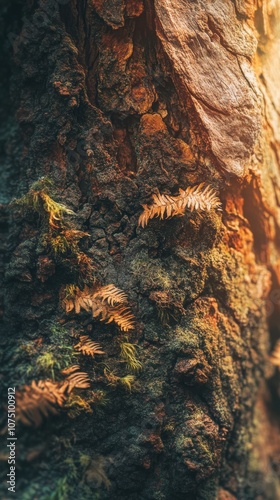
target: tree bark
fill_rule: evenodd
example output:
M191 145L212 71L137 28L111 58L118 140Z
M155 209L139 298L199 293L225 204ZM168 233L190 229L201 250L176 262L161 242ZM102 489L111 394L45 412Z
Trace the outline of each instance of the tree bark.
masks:
M23 499L145 499L272 500L280 498L279 377L267 358L279 335L280 236L280 59L280 4L278 0L79 0L4 1L0 9L5 29L1 30L5 49L3 57L2 113L5 133L1 133L3 169L1 219L3 234L1 241L2 308L3 386L20 389L33 380L57 378L80 334L100 343L106 355L92 359L80 355L78 362L91 378L91 391L79 393L85 409L72 413L64 407L57 417L48 417L36 431L17 423L17 495ZM50 195L77 214L68 218L73 228L90 234L79 242L79 248L93 267L92 278L103 285L113 283L127 293L136 321L134 330L126 335L114 326L91 319L89 314L64 313L60 290L67 285L91 286L91 277L67 256L58 258L44 242L47 231L39 215L10 200L26 195L38 179L42 183L51 181ZM144 229L136 226L142 204L151 203L151 195L158 192L170 195L204 181L218 191L222 202L222 212L194 212L164 220L152 219ZM104 375L104 368L121 377L128 373L120 355L120 340L135 344L142 367L130 392L120 385L111 385ZM49 353L58 360L51 371L37 359ZM8 498L5 468L2 497ZM102 393L103 405L97 404L97 395Z

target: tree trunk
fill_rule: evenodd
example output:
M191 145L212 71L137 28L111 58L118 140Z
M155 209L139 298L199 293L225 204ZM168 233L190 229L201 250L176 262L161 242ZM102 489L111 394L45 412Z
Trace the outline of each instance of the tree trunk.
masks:
M39 428L22 418L17 420L16 495L22 499L144 499L272 500L280 498L279 375L267 358L279 335L280 236L280 58L280 4L278 0L43 0L4 0L1 7L4 43L2 98L2 191L1 221L4 232L1 240L3 333L1 337L4 390L4 441L6 436L6 387L17 387L16 403L20 412L21 395L34 380L62 382L61 370L76 363L89 375L91 388L73 390L55 416L48 410ZM128 295L128 305L135 317L135 328L126 332L84 310L64 312L65 289L94 290L113 283ZM186 210L183 216L152 218L144 228L136 225L144 203L150 207L153 193L175 196L183 189L203 182L215 189L222 202L222 210ZM75 348L82 334L100 345L105 354L84 355ZM136 353L143 369L137 371L122 350L125 343ZM10 498L6 477L9 470L4 452L2 498ZM64 205L52 220L45 197ZM77 215L67 214L66 207Z

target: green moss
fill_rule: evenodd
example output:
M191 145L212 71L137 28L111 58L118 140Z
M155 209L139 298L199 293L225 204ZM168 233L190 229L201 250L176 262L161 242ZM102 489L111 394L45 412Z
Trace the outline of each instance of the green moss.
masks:
M76 364L79 353L74 350L72 337L64 327L58 323L54 322L49 322L46 329L45 324L43 337L39 337L40 342L36 343L23 341L16 351L16 358L23 369L22 378L22 383L27 382L26 377L34 376L31 378L47 378L51 377L54 381L60 375L60 371L71 364Z
M46 224L51 228L58 228L64 226L64 215L75 215L74 212L67 207L65 205L54 200L51 195L52 187L52 183L48 178L43 178L32 185L28 193L21 198L14 201L14 203L24 206L38 213L42 220Z
M174 342L178 342L181 346L185 347L186 346L193 349L197 349L199 346L199 339L198 335L191 330L190 331L189 327L184 327L180 325L175 327L174 336Z
M78 230L68 228L70 229L60 229L59 232L53 233L55 232L44 234L42 238L42 244L44 248L50 249L55 259L61 258L66 255L79 255L81 252L78 245L81 239L89 236L89 234Z
M68 299L75 298L77 289L78 289L77 285L73 284L67 284L64 289L64 294L66 299Z
M119 378L119 384L123 386L124 388L130 392L131 392L133 386L135 382L135 376L129 374Z
M249 286L245 279L248 274L248 268L241 253L233 250L230 253L223 244L212 250L209 256L209 271L211 268L211 277L210 285L213 289L217 297L221 296L221 299L226 306L230 308L238 322L246 324L249 312L253 310L257 306L262 307L262 300L257 300L255 292L255 288Z
M42 243L43 247L47 249L50 248L55 258L62 256L72 251L72 249L69 245L66 238L62 235L59 234L59 235L51 237L49 234L45 234L42 239Z
M219 483L218 477L215 476L202 482L199 486L197 494L197 500L217 500L218 497Z
M82 453L80 453L79 456L79 462L83 469L85 469L90 465L91 461L91 457L89 455Z
M35 370L38 375L46 377L51 376L54 380L56 377L56 373L61 370L72 364L77 362L78 353L74 351L72 345L53 345L45 348L43 353L37 357L36 362L36 366Z
M202 437L198 436L197 436L195 442L196 440L196 442L195 446L197 450L199 450L200 455L203 455L205 459L209 463L213 463L213 454L207 445L206 442Z
M134 259L131 264L131 268L132 274L139 287L141 292L150 294L155 291L159 291L168 293L171 308L176 317L186 300L189 302L194 300L201 294L204 289L207 276L207 265L208 257L202 253L199 257L199 260L194 259L191 252L179 247L174 250L173 255L163 259L149 259L149 257L142 254Z
M59 338L64 338L64 339L68 336L68 332L66 328L58 322L50 321L48 324L49 331L51 334L52 335L56 337L56 339Z
M78 416L83 412L89 413L93 413L92 406L91 408L91 403L94 402L94 397L90 398L89 397L85 398L77 394L73 393L71 393L67 400L67 401L64 406L65 409L67 409L68 416L71 418L74 418Z
M172 282L170 277L168 273L159 261L139 258L137 258L132 261L131 268L132 272L136 279L140 281L142 286L146 290L158 289L165 290L170 290L172 287ZM145 270L145 272L142 271Z
M95 269L92 259L79 249L80 240L90 235L73 227L65 220L65 215L74 215L76 214L65 205L59 202L54 200L55 194L51 182L44 178L32 185L28 193L21 198L14 201L14 205L19 205L38 214L41 221L41 234L39 240L37 249L38 253L47 252L51 254L55 262L62 265L67 268L68 273L75 274L78 282L92 282Z
M57 479L55 483L50 486L47 482L42 488L42 482L38 491L39 486L27 490L23 496L23 500L32 500L35 498L39 498L43 500L69 500L73 498L80 498L84 500L99 500L100 496L99 492L92 489L93 483L90 488L85 480L89 470L89 478L92 472L93 481L97 482L95 486L99 488L103 483L107 487L110 483L104 471L105 459L98 457L94 460L88 455L80 453L77 455L70 455L57 466L57 470L62 476ZM75 451L71 445L68 452L73 454Z
M54 367L60 368L59 367L59 363L56 357L53 352L49 352L47 351L41 355L37 357L36 361L36 365L39 371L43 371L47 376L51 375L53 379L55 378L54 371Z

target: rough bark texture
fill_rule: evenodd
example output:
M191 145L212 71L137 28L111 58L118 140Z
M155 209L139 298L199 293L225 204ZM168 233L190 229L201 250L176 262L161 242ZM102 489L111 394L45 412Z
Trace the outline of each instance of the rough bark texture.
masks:
M277 301L266 301L280 285L279 235L280 225L280 91L280 1L228 0L69 0L12 0L1 4L5 49L1 61L5 80L1 87L4 130L1 134L3 168L1 222L4 232L1 240L3 288L2 292L3 332L1 339L4 388L51 376L36 360L49 349L56 353L75 344L79 332L101 343L107 355L101 360L83 358L78 362L91 376L93 390L105 394L106 406L92 405L93 413L82 412L72 420L65 410L35 431L17 424L17 494L22 500L75 498L166 500L170 499L269 500L280 499L279 382L266 358L279 335ZM139 344L138 355L143 367L131 392L110 386L103 375L104 365L125 375L118 340L124 336L115 327L90 320L89 315L64 315L58 295L62 285L82 282L78 272L53 256L42 244L42 225L37 215L8 204L12 197L25 195L35 181L45 176L54 182L53 196L78 214L73 219L74 228L90 233L90 238L81 242L82 249L95 265L94 274L102 284L114 283L127 292L137 324L128 341ZM203 180L217 188L223 203L222 213L151 221L145 230L136 227L142 203L147 203L156 189L169 195ZM268 316L266 306L273 304L274 312ZM5 482L1 497L8 498ZM107 477L112 484L107 491Z

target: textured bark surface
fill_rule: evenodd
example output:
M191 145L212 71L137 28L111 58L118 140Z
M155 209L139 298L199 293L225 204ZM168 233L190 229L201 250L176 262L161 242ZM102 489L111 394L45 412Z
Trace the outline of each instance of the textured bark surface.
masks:
M1 225L2 326L1 345L4 389L51 376L38 365L38 357L48 350L57 354L75 344L77 334L88 334L107 351L102 361L84 358L78 361L91 376L93 391L103 391L106 406L92 405L93 413L82 412L73 419L64 411L35 431L17 424L17 496L23 500L89 498L123 500L215 499L224 500L272 500L280 498L279 377L268 362L268 354L280 333L278 324L280 273L279 235L280 225L280 57L280 1L226 0L145 0L52 0L26 1L14 0L1 4L3 53L1 155L2 168ZM78 214L71 219L75 228L91 234L80 246L95 266L94 274L103 285L113 283L127 292L136 320L135 330L129 334L129 341L138 344L138 355L143 367L131 392L110 386L103 375L104 365L124 376L118 340L124 337L115 327L91 320L89 315L64 315L58 294L63 285L82 282L78 271L52 255L42 243L42 224L37 215L8 204L13 197L26 194L34 182L44 176L53 181L53 196ZM223 206L221 213L192 214L164 221L152 220L145 229L136 227L142 204L149 202L156 189L170 195L204 180L219 191ZM1 457L4 463L2 497L8 498L6 483L6 451Z

